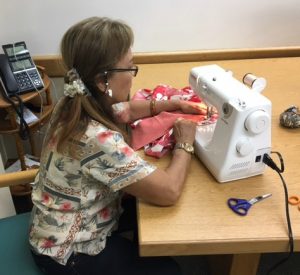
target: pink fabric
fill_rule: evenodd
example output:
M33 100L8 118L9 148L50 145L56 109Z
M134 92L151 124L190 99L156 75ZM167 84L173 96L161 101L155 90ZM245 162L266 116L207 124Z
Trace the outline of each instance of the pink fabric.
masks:
M145 119L140 120L138 124L133 127L132 134L132 143L131 145L134 150L137 150L161 137L165 134L172 128L175 121L179 118L183 118L193 120L197 122L203 121L206 117L203 115L193 115L180 113L170 112L163 112L153 117L143 118Z
M173 149L175 140L172 134L173 132L172 128L174 123L178 118L182 118L196 121L200 124L206 120L207 122L207 115L201 115L185 114L178 111L176 112L163 112L153 117L144 118L131 123L132 132L131 145L134 150L137 150L143 147L147 155L159 158L166 154L168 151ZM136 92L136 93L132 98L132 100L151 100L153 99L158 101L163 100L171 100L176 99L194 102L203 102L190 87L185 87L181 89L176 89L167 85L159 85L152 90L148 89L142 89ZM209 118L211 122L216 120L216 116Z
M168 85L164 85L163 84L156 86L153 90L147 89L142 89L138 90L132 98L132 100L149 100L153 99L158 100L168 100L177 99L190 101L195 102L202 102L198 95L196 95L194 91L188 86L181 89L176 89Z

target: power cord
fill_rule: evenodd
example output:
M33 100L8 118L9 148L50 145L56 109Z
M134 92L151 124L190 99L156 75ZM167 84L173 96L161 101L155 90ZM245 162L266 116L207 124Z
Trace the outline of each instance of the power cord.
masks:
M284 162L282 157L280 153L278 152L271 152L272 155L272 153L277 154L278 157L280 161L280 169L277 165L272 159L269 154L264 154L263 158L263 162L268 166L277 172L279 176L281 179L284 189L285 201L286 213L286 217L288 229L289 245L290 250L288 256L276 263L272 266L271 267L266 274L267 275L268 275L273 271L279 266L288 260L293 253L294 251L294 244L293 235L290 218L289 212L288 199L288 191L286 183L283 177L282 178L282 174L284 171Z
M11 98L4 93L3 92L3 97L6 101L10 103L13 108L18 116L19 116L20 121L19 126L19 134L22 140L27 140L29 136L29 127L23 116L24 112L24 105L22 99L16 94L13 95L17 100L19 104L18 103L18 107L16 104Z

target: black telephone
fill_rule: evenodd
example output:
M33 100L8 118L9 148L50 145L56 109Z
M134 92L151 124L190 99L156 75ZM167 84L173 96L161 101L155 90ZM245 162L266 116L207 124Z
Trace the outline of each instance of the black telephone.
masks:
M24 41L18 43L2 45L5 54L0 54L0 82L6 95L10 97L18 94L22 94L31 91L42 89L44 86L42 79L31 57Z

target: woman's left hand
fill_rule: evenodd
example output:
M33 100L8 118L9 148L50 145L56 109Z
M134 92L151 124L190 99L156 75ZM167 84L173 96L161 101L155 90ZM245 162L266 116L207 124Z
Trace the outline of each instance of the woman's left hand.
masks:
M179 104L179 111L180 109L183 113L190 114L206 115L207 113L207 107L204 103L185 101L181 100Z

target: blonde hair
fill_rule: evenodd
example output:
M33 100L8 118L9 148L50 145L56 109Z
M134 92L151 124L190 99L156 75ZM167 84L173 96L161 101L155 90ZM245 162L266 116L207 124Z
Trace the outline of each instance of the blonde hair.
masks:
M89 122L92 118L110 129L124 133L126 140L126 134L115 124L109 111L105 103L105 94L100 92L96 84L99 80L99 73L103 72L114 67L121 58L126 54L133 43L133 33L130 27L123 22L99 17L91 17L79 22L67 30L62 39L61 44L61 48L62 60L67 71L75 69L86 87L88 88L90 95L77 95L73 97L63 97L57 106L52 116L48 133L46 139L47 143L55 133L57 144L57 151L62 152L66 148L66 144L71 139L79 140L86 130ZM65 83L69 83L70 79L66 76ZM73 150L72 145L69 149Z

